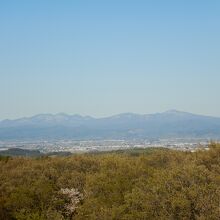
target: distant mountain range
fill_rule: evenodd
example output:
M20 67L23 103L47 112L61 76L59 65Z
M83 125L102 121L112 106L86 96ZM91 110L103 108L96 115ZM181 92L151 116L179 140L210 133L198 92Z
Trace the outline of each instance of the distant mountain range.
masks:
M77 140L92 139L135 139L142 138L140 139L155 138L214 138L212 139L220 138L220 118L200 115L174 110L170 110L162 113L148 114L143 115L131 113L125 113L103 118L94 118L89 116L73 115L68 115L63 113L52 115L54 114L42 114L27 118L22 118L14 120L4 120L0 122L0 140L9 140L40 139L73 139Z

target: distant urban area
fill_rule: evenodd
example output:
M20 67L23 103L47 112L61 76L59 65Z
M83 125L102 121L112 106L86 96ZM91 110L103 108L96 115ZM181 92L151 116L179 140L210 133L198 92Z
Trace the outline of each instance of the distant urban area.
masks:
M159 139L155 140L86 140L80 141L72 140L50 140L44 141L46 140L38 141L0 141L0 153L8 150L17 148L27 150L36 150L42 153L59 152L81 153L90 152L99 152L106 151L123 150L137 148L153 148L151 147L159 148L163 147L164 148L174 149L184 151L194 151L199 148L207 148L211 140L207 139Z
M94 118L87 116L61 114L42 114L27 118L22 118L15 120L4 120L0 122L0 155L17 155L15 156L24 155L31 156L48 154L52 155L57 154L62 155L67 153L104 152L110 151L143 148L164 148L175 149L183 151L194 151L198 148L206 148L211 141L220 141L220 118L200 115L174 110L170 110L165 112L152 114L147 114L143 115L131 113L125 113L104 118Z

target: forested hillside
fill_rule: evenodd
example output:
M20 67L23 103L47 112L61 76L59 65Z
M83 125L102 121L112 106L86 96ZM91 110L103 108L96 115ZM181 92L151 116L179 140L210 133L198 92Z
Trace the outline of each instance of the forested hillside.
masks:
M76 155L65 157L18 158L1 157L0 164L0 219L9 220L13 219L24 220L51 220L70 219L83 220L87 219L104 220L165 219L177 220L188 219L193 220L198 219L203 220L207 219L216 220L220 218L220 144L211 143L208 151L199 151L192 153L161 149L155 149L95 154Z

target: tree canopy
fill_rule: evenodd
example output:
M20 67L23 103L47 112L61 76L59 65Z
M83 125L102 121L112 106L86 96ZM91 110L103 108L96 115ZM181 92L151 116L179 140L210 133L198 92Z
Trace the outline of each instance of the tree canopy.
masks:
M207 219L216 220L220 218L220 144L215 143L211 143L208 150L199 150L195 152L185 152L163 149L153 149L126 151L113 152L98 154L90 154L76 155L64 157L53 157L27 158L19 157L15 158L5 157L0 157L0 219L9 220L17 219L20 220L52 220L71 219L82 220L86 219L103 220L127 220L168 219L172 220L185 219L195 220L196 219L203 220Z

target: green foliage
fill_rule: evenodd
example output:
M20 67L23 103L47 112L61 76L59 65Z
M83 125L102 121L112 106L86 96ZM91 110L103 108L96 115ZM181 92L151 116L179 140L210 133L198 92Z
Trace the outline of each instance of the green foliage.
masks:
M193 153L162 149L135 150L112 152L97 154L90 154L50 158L51 157L33 158L16 158L0 157L0 219L9 220L17 219L20 220L42 220L83 219L105 220L162 219L179 220L177 219L203 220L207 219L214 220L220 219L220 144L211 143L209 151L201 150ZM63 195L62 192L68 192Z

